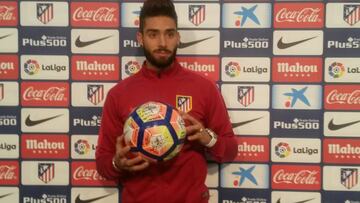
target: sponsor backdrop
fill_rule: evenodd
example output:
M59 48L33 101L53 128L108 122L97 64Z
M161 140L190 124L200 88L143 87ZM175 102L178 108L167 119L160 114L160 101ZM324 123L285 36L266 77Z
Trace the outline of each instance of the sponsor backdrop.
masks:
M238 144L238 155L232 163L217 164L209 160L209 171L206 182L210 190L212 203L360 203L360 2L356 0L255 0L179 0L174 2L179 15L179 30L182 37L178 52L178 59L183 66L209 78L218 84L226 103ZM96 172L94 157L102 108L107 92L116 82L132 75L139 70L144 59L141 48L137 42L135 36L139 22L140 1L67 1L63 0L43 1L0 1L0 203L34 203L38 202L81 203L107 203L120 201L121 191L116 182L105 179Z

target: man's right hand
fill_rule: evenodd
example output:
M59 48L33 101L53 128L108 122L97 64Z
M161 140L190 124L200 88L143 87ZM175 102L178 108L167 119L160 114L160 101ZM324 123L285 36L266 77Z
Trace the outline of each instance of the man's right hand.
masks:
M134 172L143 170L149 167L149 162L146 160L140 155L135 153L131 153L130 150L130 146L126 145L125 144L124 139L124 135L117 137L116 144L116 153L113 159L114 164L114 168L119 171L125 171Z

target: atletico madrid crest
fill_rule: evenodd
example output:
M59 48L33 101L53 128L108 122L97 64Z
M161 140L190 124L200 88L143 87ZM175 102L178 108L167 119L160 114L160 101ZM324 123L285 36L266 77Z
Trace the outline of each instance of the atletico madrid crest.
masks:
M44 24L46 24L53 19L54 15L53 3L38 3L37 6L37 19L43 23Z
M197 26L201 24L201 23L205 21L205 5L189 5L189 21L193 23L193 24Z
M176 108L181 111L186 112L186 113L192 110L192 97L190 96L176 95Z

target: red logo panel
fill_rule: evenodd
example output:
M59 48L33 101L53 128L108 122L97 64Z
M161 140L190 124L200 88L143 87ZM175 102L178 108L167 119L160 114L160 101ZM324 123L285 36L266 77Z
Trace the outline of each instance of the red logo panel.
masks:
M16 55L0 55L0 78L3 79L18 79L19 71L19 67L18 56Z
M304 58L288 57L290 58L284 57L275 57L272 61L272 78L274 82L307 82L305 83L321 82L322 78L323 63L321 58Z
M21 137L21 150L22 158L33 158L44 159L48 158L55 159L65 159L69 158L69 135L40 134L42 135L28 134L23 134Z
M321 3L275 3L274 6L274 27L277 28L322 28L324 25L324 5Z
M113 27L115 28L119 27L119 3L101 2L71 2L71 25L75 27Z
M239 161L244 162L242 161L249 162L265 162L269 161L269 140L270 139L261 137L262 138L254 137L236 137L236 138L238 145L238 153L236 159L235 157L235 161Z
M120 76L119 72L119 57L115 56L82 56L78 55L72 57L71 62L71 68L72 78L75 80L85 80L89 81L98 80L102 80L106 81L113 80L119 80Z
M273 165L271 170L272 184L272 189L282 189L289 190L287 189L304 190L321 190L321 170L320 166L310 165Z
M213 81L218 81L220 77L219 73L220 65L220 61L218 57L177 57L177 58L179 62L183 67L193 71L199 74L208 78Z
M3 1L1 2L0 3L0 26L17 26L18 22L18 10L16 1Z
M19 183L19 163L16 161L0 161L0 184L3 185L18 185Z
M72 180L71 178L72 185L89 186L89 185L94 186L115 186L116 182L112 180L108 180L103 177L97 172L96 167L96 163L94 162L72 162L71 167Z
M360 140L352 139L324 139L323 143L324 155L324 162L329 163L339 163L356 164L360 164Z
M358 85L327 85L325 86L324 101L324 108L327 109L332 109L351 110L360 110L360 86Z
M22 94L21 103L24 106L69 106L69 84L62 82L23 82L21 85L21 96Z

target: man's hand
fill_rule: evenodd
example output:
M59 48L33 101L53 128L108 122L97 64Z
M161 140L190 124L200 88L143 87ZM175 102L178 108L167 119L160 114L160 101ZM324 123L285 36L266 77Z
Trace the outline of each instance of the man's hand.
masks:
M190 115L182 112L181 115L184 120L187 121L188 125L187 124L186 129L187 139L190 141L198 141L201 145L205 146L209 143L211 139L210 135L206 132L204 127L202 123Z
M115 166L117 170L121 171L125 171L134 172L143 170L149 167L149 162L142 157L142 156L138 154L132 155L130 151L130 146L125 145L124 139L124 135L117 137L116 144L116 153L113 159L114 163Z

